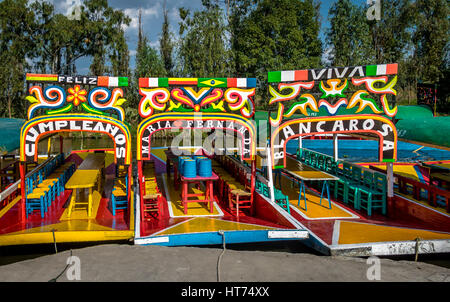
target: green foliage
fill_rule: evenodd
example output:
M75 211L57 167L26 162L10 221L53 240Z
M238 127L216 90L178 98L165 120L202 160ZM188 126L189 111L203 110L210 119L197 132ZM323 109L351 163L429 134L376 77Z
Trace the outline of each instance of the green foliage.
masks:
M321 23L319 11L321 0L202 0L202 10L191 12L183 7L179 8L179 39L175 40L169 29L168 11L163 7L164 20L159 39L159 50L152 48L140 25L135 69L129 70L130 55L123 27L132 21L123 11L110 7L107 0L82 0L81 20L71 20L62 14L56 13L52 3L44 0L2 0L0 4L0 116L25 117L28 103L24 98L26 90L24 76L26 72L65 74L78 74L76 63L79 58L86 57L91 59L90 74L98 75L129 76L130 87L126 90L128 102L124 104L129 122L138 121L137 109L140 98L137 85L139 77L257 77L259 86L255 98L258 108L268 103L267 71L319 68L328 63L322 61L323 52L331 51L330 64L334 66L349 66L390 63L399 63L398 90L397 102L413 104L416 98L415 88L418 81L439 83L448 96L448 77L450 73L449 4L448 0L382 0L381 20L368 21L366 15L367 5L358 6L354 0L335 0L326 17L330 22L324 45L319 37Z
M374 50L371 44L371 34L369 26L366 20L366 14L364 8L356 5L349 0L339 0L332 5L329 11L330 27L327 32L327 38L328 46L332 49L331 53L332 57L330 61L332 66L352 66L373 64L375 60L375 55Z
M235 65L235 74L240 76L257 77L260 85L258 92L261 96L264 103L267 99L267 72L277 70L291 70L309 68L319 68L321 64L322 44L318 36L320 28L319 13L319 5L317 1L267 0L257 1L236 1L231 11L232 48Z
M164 6L164 21L163 21L161 37L159 41L160 43L160 52L162 60L163 60L165 69L168 75L172 74L172 71L174 67L173 58L173 52L174 44L172 41L172 35L169 28L168 12Z
M187 77L226 77L230 75L230 51L227 45L227 28L222 10L217 3L217 1L203 1L205 10L197 11L191 16L189 11L183 8L178 9L181 20L180 29L181 40L178 49L178 60L177 73Z
M417 65L418 78L424 81L436 82L444 77L445 70L448 70L448 65L449 47L448 49L450 29L449 22L450 9L448 0L416 0L414 10L416 13L416 30L413 35L413 40L415 48L415 52L414 56L416 61L421 63Z

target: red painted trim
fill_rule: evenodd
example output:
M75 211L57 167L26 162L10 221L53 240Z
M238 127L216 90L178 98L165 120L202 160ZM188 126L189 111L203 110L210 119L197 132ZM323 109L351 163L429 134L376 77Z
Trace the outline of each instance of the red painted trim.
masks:
M143 87L144 88L149 86L149 79L147 78L139 78L139 87Z
M171 129L222 129L232 131L236 131L234 132L240 133L242 139L241 140L241 146L244 150L245 143L244 145L244 138L243 134L239 131L235 129L230 129L224 126L225 127L219 128L221 127L215 127L211 128L205 127L198 128L200 127L167 127L158 129L152 132L150 132L149 139L148 147L149 147L149 154L147 158L142 157L142 150L138 150L139 153L140 151L141 156L141 160L150 160L151 156L151 136L155 133L162 130ZM241 158L245 160L251 160L256 154L253 153L253 148L250 148L250 158L244 158L244 154L241 155ZM243 124L238 122L239 124L243 126L248 130L251 130L247 126ZM142 131L142 137L139 139L142 141L144 131ZM252 134L251 138L253 142L254 138ZM170 119L169 120L173 121L176 119ZM255 148L255 153L256 151L256 146ZM248 132L251 134L251 131Z
M21 211L20 209L21 215L21 221L24 222L25 222L26 218L26 212L25 214L26 209L25 202L26 202L25 197L25 177L26 173L25 168L25 163L23 163L21 162L19 166L20 170L21 186L20 190L21 194Z
M236 87L237 85L237 78L227 78L227 87Z
M35 143L35 150L37 150L39 141L42 136L45 136L49 134L61 132L88 132L99 133L104 134L110 137L113 142L114 146L114 153L116 156L116 143L113 136L110 134L105 132L99 131L78 130L74 130L70 129L65 130L61 129L63 130L57 130L44 132L39 135L38 136ZM38 152L36 152L34 156L35 156L35 161L39 160L38 159ZM117 159L115 155L114 158L114 162L117 163ZM126 157L124 161L125 163L127 162ZM100 150L104 150L102 149L97 149Z
M294 73L294 80L297 81L307 81L308 79L308 70L296 70Z

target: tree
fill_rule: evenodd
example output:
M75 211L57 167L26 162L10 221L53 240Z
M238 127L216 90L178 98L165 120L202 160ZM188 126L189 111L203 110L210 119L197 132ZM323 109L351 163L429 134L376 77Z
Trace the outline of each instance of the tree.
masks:
M320 25L319 16L319 3L312 0L301 1L297 0L261 0L257 1L243 1L235 9L233 6L230 20L233 34L232 45L233 56L236 65L235 70L237 75L255 77L259 78L259 92L263 98L267 97L267 72L278 70L292 70L312 68L319 68L321 65L322 43L319 38Z
M164 1L164 19L162 27L162 32L160 40L159 39L160 45L160 54L163 61L165 69L169 76L172 72L174 67L173 60L173 49L174 45L171 37L171 33L169 29L169 25L168 12L165 5L166 4Z
M202 1L204 9L201 11L197 11L190 17L190 11L183 8L179 9L180 18L182 19L180 26L180 36L182 36L179 47L178 56L179 63L178 68L179 72L185 76L196 77L226 77L230 75L230 50L227 43L227 28L222 10L219 6L217 1Z
M366 15L364 9L354 4L349 0L339 0L332 5L329 11L330 27L327 32L326 37L328 44L331 48L331 66L352 66L372 64L375 60L374 53L371 41L371 34L370 29L366 21Z
M129 107L127 114L129 120L137 121L139 117L137 110L140 98L138 91L139 90L138 83L139 78L152 77L163 77L167 75L167 73L164 67L164 63L155 49L151 47L147 37L145 35L142 28L141 17L141 10L139 14L138 43L136 53L134 76L132 78L130 82L129 99Z
M445 0L416 0L414 8L417 13L417 23L413 38L415 48L414 57L415 61L418 62L417 69L418 78L424 81L438 82L440 78L443 78L444 74L446 58L446 48L449 42L449 3Z
M5 0L0 3L0 93L1 103L0 108L2 115L6 115L10 118L15 116L20 117L24 116L24 101L21 97L24 87L24 74L27 67L27 57L31 56L32 50L35 45L35 40L32 39L29 27L33 22L34 15L27 5L27 0Z

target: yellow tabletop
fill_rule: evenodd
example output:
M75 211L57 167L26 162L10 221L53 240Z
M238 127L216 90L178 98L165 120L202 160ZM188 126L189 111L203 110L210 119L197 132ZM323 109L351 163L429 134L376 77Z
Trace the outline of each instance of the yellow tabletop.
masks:
M72 212L75 206L76 201L75 198L77 189L89 189L88 203L83 203L88 205L88 217L90 217L92 212L92 202L93 188L96 184L100 171L98 170L76 170L65 186L68 189L73 189L73 190L69 206L68 211L67 217L70 218ZM78 202L79 204L84 204L82 203Z
M325 172L316 169L288 156L286 156L286 168L283 170L287 173L295 177L305 181L316 180L335 180L339 179L339 178Z
M99 170L103 168L105 161L105 154L103 153L96 153L92 154L89 154L84 160L78 168L78 170Z
M65 187L68 189L78 189L94 187L96 183L98 176L100 172L99 170L81 170L77 169L66 184Z

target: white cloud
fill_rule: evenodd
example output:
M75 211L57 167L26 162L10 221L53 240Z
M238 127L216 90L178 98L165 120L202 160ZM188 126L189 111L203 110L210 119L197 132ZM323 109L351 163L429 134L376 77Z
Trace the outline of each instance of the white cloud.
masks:
M138 29L139 23L139 10L141 10L142 22L144 23L147 18L158 18L160 14L161 10L160 4L159 2L152 6L153 7L139 9L141 8L127 8L123 11L127 16L131 18L131 20L130 25L126 27L128 28L135 29Z

